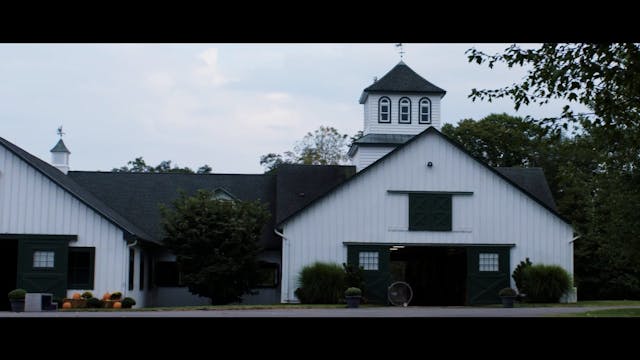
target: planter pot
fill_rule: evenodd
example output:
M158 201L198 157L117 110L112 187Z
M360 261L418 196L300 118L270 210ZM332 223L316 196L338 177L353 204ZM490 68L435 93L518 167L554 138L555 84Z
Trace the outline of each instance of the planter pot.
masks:
M25 300L23 299L12 299L10 300L12 311L15 312L24 312L25 306Z
M501 298L503 306L503 307L508 308L513 308L515 298L517 297L515 296L502 296Z
M358 308L361 300L361 296L345 296L345 299L347 304L347 308Z

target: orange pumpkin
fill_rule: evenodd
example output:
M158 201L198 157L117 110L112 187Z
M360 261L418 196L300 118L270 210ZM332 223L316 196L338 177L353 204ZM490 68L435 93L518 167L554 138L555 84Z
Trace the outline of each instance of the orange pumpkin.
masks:
M121 302L118 301L113 304L113 308L117 308L118 309L122 308L122 306Z
M72 296L73 299L81 299L81 294L76 292L76 294L75 292Z
M107 292L103 295L102 300L110 300L110 295L111 297L110 293Z
M72 308L72 307L71 303L67 301L68 302L64 302L62 308L64 309L68 309Z

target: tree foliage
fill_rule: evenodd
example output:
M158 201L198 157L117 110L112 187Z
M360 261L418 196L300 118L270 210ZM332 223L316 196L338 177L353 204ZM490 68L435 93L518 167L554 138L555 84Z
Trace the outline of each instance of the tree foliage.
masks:
M321 127L312 133L307 133L303 139L295 145L293 151L287 151L282 154L271 153L261 156L260 160L260 164L264 166L267 171L273 170L282 164L332 165L344 164L348 160L347 156L348 146L348 135L344 134L340 134L338 130L332 127L319 126Z
M216 200L212 191L200 190L193 196L187 196L184 192L172 203L172 207L161 207L162 223L165 234L164 245L174 253L183 273L184 282L192 293L211 298L212 304L224 304L239 301L242 295L249 292L260 280L257 257L260 250L258 242L262 228L269 217L269 212L258 202Z
M572 220L574 228L581 236L575 243L575 277L582 298L640 298L640 231L636 225L640 220L640 175L638 171L640 164L640 44L544 44L536 49L525 49L513 44L501 54L489 55L475 49L467 50L469 62L488 65L491 69L496 63L505 63L508 67L519 66L527 67L527 75L521 82L497 89L472 90L469 96L474 100L490 100L505 97L512 99L516 109L525 104L536 103L545 104L551 99L561 99L569 102L559 117L530 120L540 126L561 133L572 125L571 136L563 138L560 145L554 149L556 169L554 191L560 212ZM594 112L588 116L576 116L571 109L571 103L582 103ZM546 169L553 166L548 163L541 165Z
M171 160L166 160L155 166L147 165L143 158L144 157L138 157L133 160L126 163L128 164L119 168L113 168L112 172L126 172L149 173L187 173L191 174L195 173L200 174L208 174L212 172L212 168L206 164L198 168L195 172L188 167L178 167L177 165L171 166Z
M593 110L596 116L588 121L592 125L618 129L637 128L640 123L640 45L629 43L589 44L563 44L547 43L536 49L524 49L514 44L506 49L502 54L489 55L474 48L467 51L469 62L485 63L492 69L495 63L505 63L508 67L519 66L528 67L527 75L521 83L517 83L498 89L472 89L470 96L473 100L480 99L511 98L514 102L516 110L523 104L537 103L544 104L555 98L583 104ZM562 116L570 121L579 121L574 115L569 104L564 108ZM545 119L551 124L560 124L559 118Z

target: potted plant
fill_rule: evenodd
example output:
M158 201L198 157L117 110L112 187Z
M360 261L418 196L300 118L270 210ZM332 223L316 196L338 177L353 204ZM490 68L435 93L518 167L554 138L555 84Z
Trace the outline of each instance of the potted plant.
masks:
M347 308L358 308L361 300L362 290L356 287L349 287L345 292L345 299L347 303Z
M25 302L26 290L18 288L13 290L8 293L8 297L10 301L11 305L12 311L17 312L24 312L25 304Z
M508 287L500 290L498 295L500 296L502 301L503 307L508 308L512 308L514 303L515 298L517 297L517 291L513 289Z
M122 301L122 308L132 308L136 303L136 302L133 298L129 297L125 297Z

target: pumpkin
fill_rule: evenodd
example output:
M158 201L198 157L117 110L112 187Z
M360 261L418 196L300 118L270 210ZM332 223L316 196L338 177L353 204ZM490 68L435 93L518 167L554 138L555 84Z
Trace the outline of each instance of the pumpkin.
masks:
M66 301L65 303L64 301L62 308L64 309L68 309L72 308L72 306L70 302Z
M76 294L75 292L72 296L73 299L81 299L81 294L76 292Z
M102 300L110 300L110 295L111 297L110 293L107 292L103 295Z
M113 304L113 308L117 308L118 309L122 308L122 305L120 301L118 301Z

